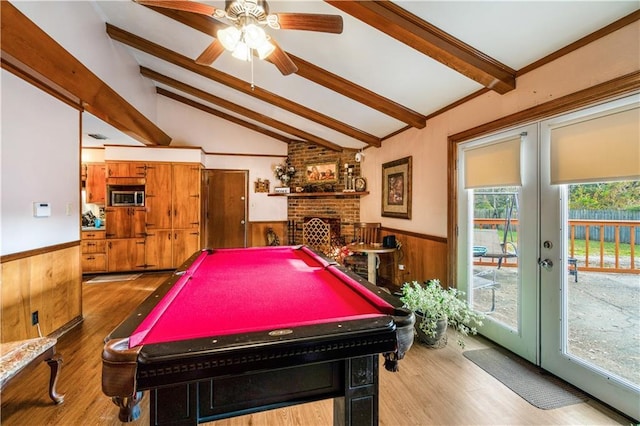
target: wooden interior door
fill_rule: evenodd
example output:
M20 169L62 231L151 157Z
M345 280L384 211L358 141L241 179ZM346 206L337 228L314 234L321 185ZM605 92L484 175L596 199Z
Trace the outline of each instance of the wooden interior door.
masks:
M205 238L205 247L215 248L246 247L247 213L247 191L248 171L240 170L206 170L205 188L206 196Z

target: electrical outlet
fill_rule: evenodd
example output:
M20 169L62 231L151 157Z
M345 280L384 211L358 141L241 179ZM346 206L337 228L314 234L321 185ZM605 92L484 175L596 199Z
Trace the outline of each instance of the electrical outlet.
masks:
M36 326L39 322L39 315L38 311L34 311L33 313L32 311L32 325Z
M405 269L405 265L403 264L399 264L398 267L399 270L403 270Z

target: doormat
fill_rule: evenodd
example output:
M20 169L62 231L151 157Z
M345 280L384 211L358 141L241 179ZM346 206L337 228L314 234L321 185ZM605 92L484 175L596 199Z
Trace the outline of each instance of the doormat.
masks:
M492 348L466 351L462 354L531 404L541 409L549 410L588 401L589 396L575 387L512 353L502 349Z
M95 277L85 282L87 284L105 283L109 282L122 281L130 281L138 278L143 275L140 273L136 274L120 274L104 275Z

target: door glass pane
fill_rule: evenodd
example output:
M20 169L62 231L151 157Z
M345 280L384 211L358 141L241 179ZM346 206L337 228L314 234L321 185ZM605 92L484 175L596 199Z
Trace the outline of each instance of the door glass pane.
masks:
M640 385L640 240L640 181L568 185L568 209L566 229L565 284L566 310L565 351L569 354L579 358L594 367L615 375L636 385Z
M473 190L473 195L472 240L472 254L473 260L471 289L469 290L474 309L485 313L495 320L510 328L518 330L520 284L518 261L519 187L501 187L499 188L486 188Z

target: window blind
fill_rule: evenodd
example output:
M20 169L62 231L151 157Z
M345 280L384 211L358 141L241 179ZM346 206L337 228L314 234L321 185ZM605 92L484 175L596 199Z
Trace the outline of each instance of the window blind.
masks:
M510 186L521 186L520 153L521 137L518 136L468 149L464 151L465 185L465 189Z
M630 109L571 124L551 130L550 159L550 183L555 184L561 184L626 180L635 180L640 179L640 107Z

